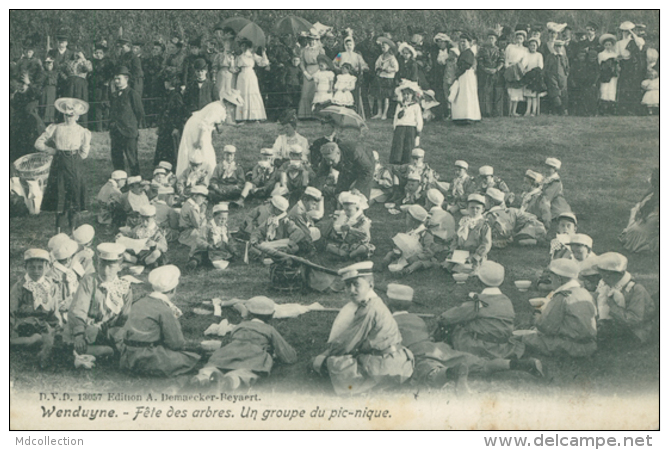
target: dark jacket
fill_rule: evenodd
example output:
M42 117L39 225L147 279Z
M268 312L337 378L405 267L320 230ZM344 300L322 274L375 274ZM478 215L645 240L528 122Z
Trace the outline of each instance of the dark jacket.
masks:
M110 95L110 112L109 116L110 122L110 130L115 130L122 135L126 137L138 137L138 124L144 119L144 111L141 99L138 93L129 87L123 90L115 92Z
M207 79L200 85L194 80L189 83L186 88L184 94L184 101L187 111L190 113L200 110L205 106L214 101L219 100L219 94L214 84L211 80Z

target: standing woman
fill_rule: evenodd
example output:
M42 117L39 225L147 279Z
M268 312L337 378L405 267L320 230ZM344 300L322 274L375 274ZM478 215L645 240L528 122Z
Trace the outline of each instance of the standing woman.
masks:
M241 106L237 106L236 113L236 121L263 121L267 119L263 100L259 88L258 79L254 69L255 65L262 67L267 67L269 63L265 50L262 51L262 56L253 53L253 45L251 41L247 40L241 40L240 45L242 54L237 57L236 64L240 71L237 76L236 89L240 92L243 102Z
M51 56L47 56L44 61L44 81L42 87L40 104L43 109L42 119L47 124L52 124L55 120L55 110L54 103L56 99L56 95L58 78L59 73L54 67L54 60Z
M636 115L640 109L640 103L642 96L641 84L645 76L647 69L644 56L641 51L645 44L645 40L634 33L635 24L628 21L623 23L619 26L622 31L622 39L616 43L615 48L620 67L619 77L617 85L618 103L618 115Z
M616 46L616 38L611 34L603 34L599 39L600 45L604 46L604 50L598 54L597 59L600 73L599 112L602 115L610 115L615 113L617 96L617 86L619 70L619 65L615 48Z
M340 71L344 64L350 64L353 72L349 73L357 78L356 87L352 93L357 113L364 119L365 115L361 93L361 86L364 73L369 71L369 67L360 53L355 51L355 42L352 36L349 34L344 40L344 51L338 54L335 58L333 62L336 68Z
M527 48L523 45L527 35L526 31L522 30L515 31L515 43L507 45L505 52L505 69L504 74L507 85L507 90L510 102L509 113L510 116L517 117L517 105L524 100L524 93L522 80L523 74L523 60L526 56L528 52Z
M61 98L55 101L55 108L64 115L65 123L51 124L35 143L35 148L40 151L46 152L54 156L42 205L43 209L57 212L56 233L60 233L67 219L70 233L76 226L76 214L80 211L85 209L85 187L82 175L82 161L89 155L91 135L90 131L77 124L78 118L88 112L89 104L79 99L67 98Z
M460 56L458 57L456 71L456 80L458 87L452 89L449 99L452 105L451 114L452 121L460 121L464 124L473 121L481 121L481 116L478 95L478 85L476 75L476 57L471 49L471 37L463 32L459 39Z
M92 73L92 63L84 57L83 52L79 51L73 54L72 60L68 62L67 69L69 76L66 89L63 96L67 98L76 98L88 103L88 83L86 78L91 71ZM87 113L78 118L80 122L85 128L87 125Z
M523 80L526 84L523 89L525 98L527 99L527 106L525 116L536 116L540 115L540 99L541 95L546 89L543 79L544 58L542 53L538 52L539 41L533 38L528 41L528 53L525 58L523 67L525 74Z
M318 56L326 54L320 42L320 38L316 30L313 28L308 36L308 45L301 49L301 55L300 66L304 75L300 100L298 111L298 118L303 119L313 118L314 114L312 110L313 99L316 91L316 86L312 76L319 70L318 60Z
M213 57L212 68L214 75L215 87L221 99L235 88L236 82L236 75L239 70L236 64L236 59L233 50L233 46L235 34L234 30L225 27L222 31L221 50ZM227 118L226 121L229 124L235 124L235 107L229 103L226 107Z

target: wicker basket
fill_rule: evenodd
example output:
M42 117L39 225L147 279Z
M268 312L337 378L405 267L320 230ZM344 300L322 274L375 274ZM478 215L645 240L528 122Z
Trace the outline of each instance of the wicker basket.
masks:
M24 156L15 161L14 165L22 181L37 180L39 185L43 192L46 187L53 156L45 153L33 153Z

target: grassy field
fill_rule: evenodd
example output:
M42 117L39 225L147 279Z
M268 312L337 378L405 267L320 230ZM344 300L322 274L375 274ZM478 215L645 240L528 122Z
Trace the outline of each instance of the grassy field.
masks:
M458 127L448 123L431 123L426 126L421 139L428 163L448 181L455 159L468 160L473 173L481 165L490 164L515 192L520 192L524 172L529 168L540 169L546 156L557 156L563 163L561 172L566 196L579 219L579 230L594 237L594 252L624 251L616 238L627 223L629 211L647 189L651 169L659 164L659 117L609 117L605 118L540 117L491 119L469 127ZM480 392L504 390L553 394L571 390L608 395L623 395L637 391L656 392L659 387L659 341L640 348L624 347L602 349L586 360L544 359L548 374L546 380L536 381L522 374L513 373L475 380L471 386ZM291 296L270 290L268 268L259 264L248 266L238 264L221 273L201 271L183 276L175 303L185 311L182 324L187 339L198 341L205 339L202 333L214 320L214 316L197 316L190 309L214 297L248 298L255 295L267 295L279 302L319 303L329 307L341 307L347 300L342 294L310 294ZM37 390L42 387L71 391L122 392L136 389L161 391L174 388L174 381L129 378L114 369L99 368L89 372L79 372L62 364L47 372L37 372L34 358L12 353L10 357L10 377L16 389ZM295 319L275 320L273 324L297 350L300 362L292 366L276 366L271 378L256 389L273 391L331 393L329 385L307 372L309 360L323 350L335 313L312 312ZM531 312L527 299L537 296L534 292L519 293L512 281L535 277L548 262L547 248L523 249L511 247L503 250L493 250L488 257L506 266L506 280L501 288L514 302L517 328L530 328ZM414 311L438 313L460 302L476 285L472 279L466 285L456 285L440 268L403 277L401 281L415 288L415 299L424 304ZM56 226L52 213L34 217L10 219L10 280L12 284L22 273L21 253L30 246L45 247ZM278 129L275 124L250 124L227 129L214 139L219 153L227 143L236 145L238 160L248 169L255 162L259 148L273 144ZM89 198L93 199L111 171L108 134L94 133L92 151L85 165ZM402 216L390 216L380 204L367 211L373 221L372 242L378 247L374 259L377 263L390 248L390 239L402 226ZM659 256L655 254L628 254L630 270L651 294L659 291ZM382 161L387 161L392 135L390 122L371 122L362 144L380 153ZM150 177L156 139L155 130L143 130L140 137L140 158L143 176ZM184 267L188 252L176 242L170 250L171 262ZM311 141L318 137L318 124L302 123L297 130ZM397 279L386 272L377 275L376 283L379 291ZM96 238L100 243L112 237L109 230L98 229ZM243 210L231 213L232 228L241 221ZM234 311L224 311L224 316L235 324L241 319ZM148 286L135 288L135 295L147 294ZM94 215L92 211L85 219L94 225Z

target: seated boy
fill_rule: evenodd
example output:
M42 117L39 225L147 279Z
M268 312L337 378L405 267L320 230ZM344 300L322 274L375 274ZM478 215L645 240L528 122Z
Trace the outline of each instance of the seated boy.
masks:
M494 175L494 170L492 166L483 166L479 168L479 178L469 187L474 190L472 192L478 193L484 196L488 188L495 188L501 191L505 194L505 204L512 204L515 198L515 196L510 190L505 182L499 177ZM490 208L490 205L486 204L486 208Z
M324 202L322 193L317 189L312 186L307 186L300 200L292 207L288 213L288 217L297 225L308 238L304 240L314 243L320 240L321 236L320 229L315 226L315 221L320 219L323 215Z
M292 205L297 202L306 188L314 178L314 174L308 162L303 161L302 152L302 148L298 145L291 145L289 148L289 160L279 167L280 180L279 184L271 195L282 195L287 197Z
M235 162L236 148L231 145L225 145L223 152L223 159L216 167L209 181L209 200L214 203L229 200L236 200L242 192L245 182L245 177L243 168Z
M47 276L57 288L57 297L59 313L63 320L67 322L68 312L79 285L79 279L76 273L71 267L74 254L78 251L78 244L69 238L62 240L52 252L54 260Z
M118 170L113 172L112 173L110 179L102 186L96 198L98 207L97 220L99 224L108 225L112 225L112 218L115 206L122 195L121 189L126 185L127 176L126 171Z
M462 264L455 264L451 262L445 262L444 268L450 271L465 271L469 270L468 265L471 265L471 270L475 272L483 261L485 261L492 246L492 237L491 230L483 215L485 207L485 197L479 194L471 194L468 196L467 209L467 215L461 218L456 233L456 238L451 241L449 251L450 256L457 250L468 251L468 255L465 259Z
M176 184L176 176L173 171L173 166L170 162L166 161L160 161L156 167L156 168L160 168L164 169L166 173L164 181L164 185L174 188Z
M270 148L263 148L260 152L260 159L254 167L251 173L247 175L247 180L241 193L239 199L232 203L243 208L245 198L250 197L268 198L280 180L280 171L274 165L274 151Z
M568 244L575 233L578 229L577 219L574 213L571 212L561 213L558 217L556 236L550 243L550 260L562 258L571 258L572 254Z
M198 266L198 261L194 259L194 255L208 246L206 239L206 202L208 194L208 188L198 185L191 188L191 196L184 204L181 209L179 220L179 227L181 231L178 240L181 244L186 245L190 247L188 267L192 270Z
M197 150L190 153L189 165L181 174L177 179L176 184L176 193L181 197L189 197L192 189L195 186L203 186L207 188L211 174L208 170L208 166L204 162L204 156L201 151Z
M234 245L228 231L228 217L229 209L227 203L223 202L214 206L212 211L213 217L208 221L206 235L207 247L199 248L197 252L193 255L192 259L197 261L198 266L215 267L213 262L220 261L229 261L237 255L237 250Z
M383 203L390 199L393 194L394 178L391 170L385 167L380 163L378 151L373 151L374 160L375 166L374 171L373 182L371 190L369 203L371 207L376 201L376 203Z
M451 182L448 190L446 194L447 209L450 213L455 214L467 208L467 197L470 192L473 192L474 179L468 173L468 162L461 160L457 160L454 165L455 167L455 177Z
M388 266L394 262L397 269L401 270L403 274L409 274L421 268L432 267L432 255L431 251L434 240L434 238L427 228L425 224L429 217L427 212L421 205L405 205L400 208L406 213L405 220L405 232L396 234L393 238L394 246L393 250L387 253L383 260L383 265Z
M250 238L250 244L254 256L259 256L264 251L271 254L271 250L278 250L294 254L300 250L299 243L307 237L302 231L287 215L287 210L289 205L288 200L281 196L276 195L271 198L270 202L270 216L256 228L252 232Z
M140 221L138 212L140 208L149 204L149 200L141 176L134 176L127 179L129 191L122 194L117 201L114 210L114 218L113 223L117 226L124 226L133 227L138 225Z
M392 166L393 174L397 177L396 194L396 199L403 204L417 203L422 202L422 197L427 190L433 188L441 189L438 183L439 175L424 162L425 150L418 148L414 148L411 153L412 162L407 164ZM414 182L409 186L410 181L419 182L417 187Z
M46 274L50 263L50 254L44 249L29 249L24 254L25 276L19 279L10 290L9 302L10 324L10 347L30 347L37 346L41 347L39 358L40 366L45 367L51 355L56 330L62 326L62 320L60 316L57 294L57 288Z
M438 189L429 189L426 194L425 203L429 216L426 225L428 229L436 238L445 243L455 237L456 227L455 220L452 214L442 208L445 199L443 194Z
M323 234L327 240L326 251L347 259L367 259L373 254L375 247L371 242L371 225L372 221L364 215L364 211L361 204L361 198L357 195L344 191L340 197L340 201L343 207L343 211L335 212L335 220L324 228Z
M158 189L156 197L150 202L156 209L156 213L155 220L158 226L162 231L168 243L174 242L178 239L179 233L179 213L171 206L175 203L174 196L174 188L162 186Z
M95 236L95 230L90 224L84 224L73 231L73 238L79 246L77 253L73 256L72 267L77 274L80 280L85 274L94 273L95 271L94 259L95 253L92 248L93 240Z
M571 212L571 209L563 194L563 186L558 172L561 167L561 161L556 158L548 158L545 160L546 174L543 181L542 189L542 193L546 203L550 206L550 212L543 217L544 223L548 223L558 217L563 213Z
M490 226L492 234L492 245L496 248L503 248L514 242L525 246L532 245L536 245L539 240L544 240L546 236L546 231L543 224L533 215L519 210L515 208L507 208L504 200L505 194L501 191L495 188L489 188L486 192L486 197L487 203L492 206L485 214L486 219Z
M156 212L156 207L152 205L145 205L140 211L141 223L134 228L124 227L119 229L120 235L133 239L141 240L146 239L144 246L139 252L128 248L124 254L124 258L127 262L151 267L155 265L159 266L166 263L166 253L168 249L167 241L161 229L157 224L155 220Z

